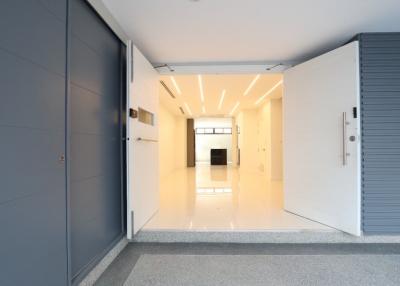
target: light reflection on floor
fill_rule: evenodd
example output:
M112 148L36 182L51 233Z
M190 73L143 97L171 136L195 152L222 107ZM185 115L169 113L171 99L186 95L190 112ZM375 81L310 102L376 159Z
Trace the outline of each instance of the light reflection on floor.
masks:
M267 181L261 172L245 172L234 167L201 165L197 167L178 170L161 182L160 208L157 214L145 225L144 229L151 230L158 230L162 229L175 230L281 230L331 230L328 227L284 211L283 204L282 181Z

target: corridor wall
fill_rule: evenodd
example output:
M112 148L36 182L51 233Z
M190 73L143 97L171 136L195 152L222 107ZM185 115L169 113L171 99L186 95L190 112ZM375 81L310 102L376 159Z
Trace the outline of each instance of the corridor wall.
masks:
M160 103L159 108L159 145L160 179L162 180L168 177L175 169L181 169L186 167L186 118L184 117L175 115L162 103Z

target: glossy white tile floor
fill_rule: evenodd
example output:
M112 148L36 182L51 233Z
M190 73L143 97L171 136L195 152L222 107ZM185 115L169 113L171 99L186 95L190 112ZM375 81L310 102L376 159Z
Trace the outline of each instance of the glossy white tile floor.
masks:
M328 227L284 211L283 202L282 181L267 181L261 173L244 172L234 167L201 165L194 168L177 170L161 183L160 210L145 226L142 230L219 230L224 231L241 230L278 231L305 230L332 230Z

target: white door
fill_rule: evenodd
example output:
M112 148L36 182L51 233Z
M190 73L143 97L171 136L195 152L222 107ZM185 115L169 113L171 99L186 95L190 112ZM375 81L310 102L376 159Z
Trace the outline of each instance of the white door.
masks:
M353 42L347 45L287 70L284 74L284 92L283 101L284 123L284 205L286 210L351 234L360 235L360 128L359 111L359 51L358 42Z
M128 169L127 196L128 209L127 216L127 233L128 239L131 239L157 211L159 206L159 176L158 119L159 97L158 92L159 78L158 74L138 49L129 42L127 51L128 63L128 98L127 127L129 140L127 142ZM129 107L137 112L137 118L132 118L129 114Z

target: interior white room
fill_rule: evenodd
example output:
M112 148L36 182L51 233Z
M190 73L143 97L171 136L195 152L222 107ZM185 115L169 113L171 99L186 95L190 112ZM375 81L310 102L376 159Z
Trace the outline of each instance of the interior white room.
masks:
M203 117L194 119L195 137L195 159L196 165L211 165L212 149L224 150L226 154L225 159L224 165L232 164L232 149L233 145L232 126L233 122L232 118L226 117L218 117L210 118Z
M198 230L229 231L235 230L280 231L303 230L330 230L329 227L288 212L284 211L283 178L282 116L282 74L247 74L245 75L191 75L161 76L159 111L159 151L160 173L160 208L142 230ZM210 163L210 149L226 149L226 164L214 165ZM193 135L195 139L195 167L187 167L187 138ZM193 130L187 130L187 118L194 118Z

